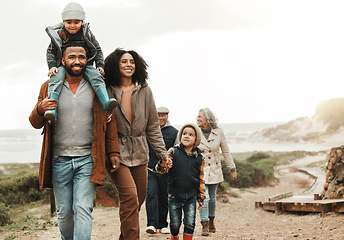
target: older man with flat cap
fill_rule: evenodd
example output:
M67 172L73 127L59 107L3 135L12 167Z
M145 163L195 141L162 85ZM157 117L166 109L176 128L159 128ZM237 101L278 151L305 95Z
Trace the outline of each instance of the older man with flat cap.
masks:
M170 232L168 228L167 218L168 210L167 183L167 174L160 174L155 171L155 167L159 160L148 141L149 149L148 178L147 192L146 201L147 225L146 232L151 234L155 234L159 231L164 234L169 234ZM171 125L168 119L169 110L165 107L158 107L157 110L159 117L159 122L161 130L165 144L166 150L172 147L178 143L178 130Z

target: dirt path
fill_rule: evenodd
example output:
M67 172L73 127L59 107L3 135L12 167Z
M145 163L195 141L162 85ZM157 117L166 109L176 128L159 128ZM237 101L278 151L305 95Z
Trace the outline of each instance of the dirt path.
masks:
M297 194L306 190L312 182L312 179L299 173L290 172L287 167L283 169L278 177L280 181L273 187L267 187L254 189L252 188L242 192L237 189L232 189L240 194L242 198L235 198L226 196L218 196L217 214L215 220L217 231L208 237L201 236L201 226L199 222L199 216L197 213L197 223L194 236L194 239L202 240L239 239L267 239L271 240L286 239L319 239L323 240L334 239L343 239L344 233L344 218L343 214L337 215L332 213L322 218L319 214L304 214L300 215L287 213L279 215L259 209L255 209L255 201L267 201L267 198L281 193L292 191ZM92 240L103 240L118 239L119 233L119 220L117 208L110 208L96 207L93 214L94 222L92 236ZM45 231L39 231L34 233L29 236L21 236L15 239L25 240L32 239L36 240L49 239L60 239L59 234L58 227L52 227ZM152 235L145 233L146 222L145 209L142 209L140 217L141 235L141 239L156 240L170 239L170 235L156 234ZM2 237L11 235L7 233ZM56 217L51 220L56 221Z

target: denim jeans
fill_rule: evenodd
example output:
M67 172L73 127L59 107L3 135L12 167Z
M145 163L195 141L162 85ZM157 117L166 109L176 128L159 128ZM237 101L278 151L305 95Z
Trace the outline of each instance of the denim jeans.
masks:
M168 196L168 203L170 215L170 227L171 235L176 237L179 233L179 229L181 225L182 221L182 212L184 212L184 232L182 233L189 235L193 235L195 227L196 211L196 198L195 196L192 198L184 200L176 199L173 195L169 193Z
M78 157L63 157L54 155L52 161L52 179L53 187L57 209L57 218L62 240L91 240L92 224L92 219L93 203L95 196L96 184L90 182L90 176L93 164L93 160L91 155L89 155Z
M168 174L161 174L153 172L148 169L148 180L147 191L146 204L147 222L147 226L153 226L158 229L161 229L168 226L167 218L168 212L168 207L167 186L167 182Z
M209 221L209 217L215 217L216 201L216 193L218 185L219 184L205 184L205 193L206 197L204 201L204 204L201 210L199 210L201 222L204 221Z
M86 65L85 74L86 80L91 84L92 88L95 92L101 87L105 87L105 83L101 74L96 68L90 65ZM59 68L58 66L58 73L55 75L50 77L50 79L48 87L48 93L52 92L58 94L59 96L64 82L65 80L66 72L64 66L60 66Z

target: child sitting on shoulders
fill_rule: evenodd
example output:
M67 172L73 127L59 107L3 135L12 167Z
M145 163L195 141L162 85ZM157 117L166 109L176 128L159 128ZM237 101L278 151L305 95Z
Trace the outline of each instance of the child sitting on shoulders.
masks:
M88 23L84 23L85 13L81 5L77 3L72 2L66 5L61 15L63 22L51 27L46 28L47 33L51 39L51 42L47 50L47 61L49 69L48 75L50 79L48 87L49 98L58 101L59 95L61 91L63 83L65 79L65 68L61 65L62 53L62 47L68 42L75 41L84 42L87 47L87 55L88 61L85 72L86 81L89 81L99 100L103 107L104 112L109 113L118 105L116 99L109 99L103 78L104 72L104 60L102 50L97 40L91 31ZM56 109L45 112L44 117L49 120L56 120L57 116ZM97 69L92 65L95 61Z
M201 140L201 131L195 124L189 123L183 126L179 132L179 140L180 144L170 148L168 152L169 157L172 161L172 166L170 169L170 164L160 161L156 166L157 173L166 173L168 169L168 203L170 219L171 240L179 240L179 231L182 221L182 214L184 211L184 223L183 240L192 240L195 227L196 213L196 200L199 205L198 209L202 208L205 196L204 173L204 159L198 146Z

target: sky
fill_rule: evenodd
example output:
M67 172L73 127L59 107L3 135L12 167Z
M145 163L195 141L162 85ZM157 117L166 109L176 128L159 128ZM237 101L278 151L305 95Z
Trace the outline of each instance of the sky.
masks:
M340 0L164 0L84 0L80 1L86 13L85 21L91 23L91 29L101 46L105 57L117 48L132 49L138 52L149 64L149 85L152 89L157 107L162 106L168 107L170 111L169 118L172 124L182 124L188 122L195 122L199 109L209 107L216 115L220 123L275 122L286 122L300 117L313 115L317 106L321 101L343 97L344 33L344 1ZM0 47L0 100L1 108L0 129L31 128L28 118L36 102L41 84L47 80L46 50L50 40L44 29L61 21L61 13L68 0L12 0L2 4L0 11L1 28Z

